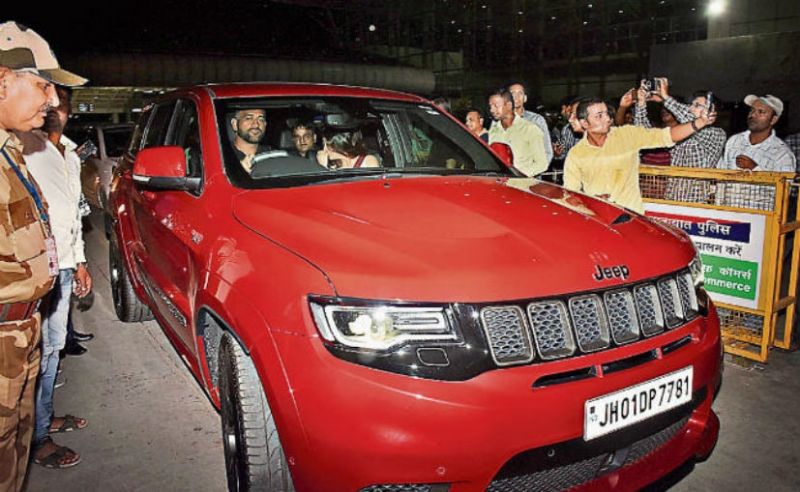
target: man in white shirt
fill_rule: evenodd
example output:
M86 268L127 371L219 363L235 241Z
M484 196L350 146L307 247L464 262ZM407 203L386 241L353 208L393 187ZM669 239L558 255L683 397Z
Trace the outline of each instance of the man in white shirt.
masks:
M726 143L724 153L717 167L721 169L778 172L796 172L796 160L790 148L775 135L774 129L785 107L780 99L772 95L761 96L749 95L743 100L751 109L747 120L748 130L730 137ZM774 190L773 186L726 183L721 183L717 188L716 203L721 205L770 210L774 207Z
M747 120L748 130L730 137L725 146L725 150L718 167L722 169L747 169L755 171L790 172L796 172L795 158L790 149L783 141L776 137L774 129L782 113L784 106L780 99L771 95L761 96L749 95L743 100L751 109Z
M79 206L81 189L80 178L80 160L74 151L75 145L62 134L70 112L71 95L68 89L58 86L59 106L48 112L43 129L19 135L24 145L24 160L36 180L49 207L50 224L56 244L59 272L55 285L42 307L42 352L39 384L36 395L36 420L33 441L33 462L41 464L49 463L51 455L70 457L58 460L58 469L72 466L80 462L80 455L68 448L56 445L49 436L53 433L63 432L85 428L88 423L85 419L69 415L53 417L53 390L59 362L59 352L65 345L71 293L83 297L91 291L92 279L86 267L80 210Z

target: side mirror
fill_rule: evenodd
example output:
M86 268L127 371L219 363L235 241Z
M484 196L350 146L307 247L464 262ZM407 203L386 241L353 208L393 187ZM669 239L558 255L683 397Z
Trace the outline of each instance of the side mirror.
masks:
M502 161L509 168L513 166L513 154L510 146L503 143L496 142L489 145L491 149Z
M134 162L133 171L133 180L137 185L149 189L187 191L194 192L199 191L201 184L201 177L186 177L187 166L185 153L183 148L175 146L150 147L139 151Z

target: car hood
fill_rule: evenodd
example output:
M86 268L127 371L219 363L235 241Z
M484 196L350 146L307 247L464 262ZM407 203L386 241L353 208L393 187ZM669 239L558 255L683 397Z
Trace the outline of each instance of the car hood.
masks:
M233 214L244 226L312 262L330 278L339 296L408 301L481 302L538 297L597 289L661 275L687 266L695 253L687 236L629 211L533 179L435 176L368 180L310 185L300 187L246 191L233 199ZM607 267L609 275L597 274Z

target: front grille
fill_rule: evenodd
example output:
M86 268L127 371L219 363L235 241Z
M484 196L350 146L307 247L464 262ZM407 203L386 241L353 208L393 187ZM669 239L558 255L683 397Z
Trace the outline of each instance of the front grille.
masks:
M533 353L529 331L525 325L524 314L520 308L515 306L495 307L484 308L481 312L481 319L495 362L500 365L530 362L533 357Z
M691 275L687 270L667 276L652 281L590 294L582 294L564 298L532 301L523 309L517 305L483 307L479 313L494 361L501 366L531 362L537 355L543 360L559 359L582 353L589 353L634 342L644 337L650 337L681 325L697 316L699 307Z
M634 293L637 309L641 322L641 329L646 336L653 336L660 333L664 330L665 326L663 314L658 297L658 293L654 285L650 284L634 287Z
M569 300L570 311L577 338L578 345L583 352L593 352L608 347L609 341L608 325L604 311L601 306L603 301L596 295L587 295L583 296L574 297Z
M548 301L531 303L527 309L534 335L534 339L539 353L543 359L548 360L572 355L575 351L575 343L571 331L564 328L568 326L567 309L562 301Z
M386 484L384 485L374 485L360 489L360 492L432 492L432 487L428 484Z
M625 462L624 466L630 465L642 459L656 451L667 443L687 424L689 417L687 416L661 431L646 438L636 442L630 446L630 450Z
M510 492L559 491L566 490L594 479L601 465L606 461L608 454L604 454L564 466L549 469L529 474L493 480L486 492Z
M631 292L624 289L619 290L611 291L604 293L604 298L608 311L608 315L610 328L613 339L618 344L623 344L639 339L639 322L636 314L636 310Z
M486 492L517 492L521 491L532 492L565 490L582 485L611 471L618 471L619 468L612 470L605 470L604 466L612 460L614 453L603 453L598 455L568 464L525 474L521 474L509 477L498 478L492 481ZM664 429L640 440L617 452L628 452L622 468L633 464L657 451L675 437L682 428L687 424L689 417L687 416Z
M683 311L687 319L693 318L699 312L699 306L693 280L689 273L684 273L677 276L677 284Z
M668 327L675 327L681 323L683 316L683 312L675 279L669 278L660 280L657 283L663 311Z

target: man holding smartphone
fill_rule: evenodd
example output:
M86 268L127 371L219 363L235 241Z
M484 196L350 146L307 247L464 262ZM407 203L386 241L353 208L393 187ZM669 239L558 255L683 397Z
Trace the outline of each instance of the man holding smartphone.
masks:
M646 91L643 84L637 92L637 103L635 108L634 125L650 128L651 124L647 115L646 100L661 102L665 110L674 116L678 124L690 123L696 121L705 113L717 113L712 101L708 101L710 91L696 91L690 104L683 104L669 95L669 81L665 78L656 78L656 91ZM670 149L670 161L672 166L700 168L714 168L722 155L726 139L725 131L718 127L710 125L704 127ZM682 178L670 178L667 183L664 199L690 202L707 203L710 198L710 189L707 181Z
M577 119L585 135L567 156L564 171L564 187L603 199L642 214L644 209L639 183L639 151L643 149L669 147L714 123L716 117L714 113L703 112L698 120L662 129L647 129L630 125L612 127L613 120L605 101L599 98L591 98L581 102L577 109Z

